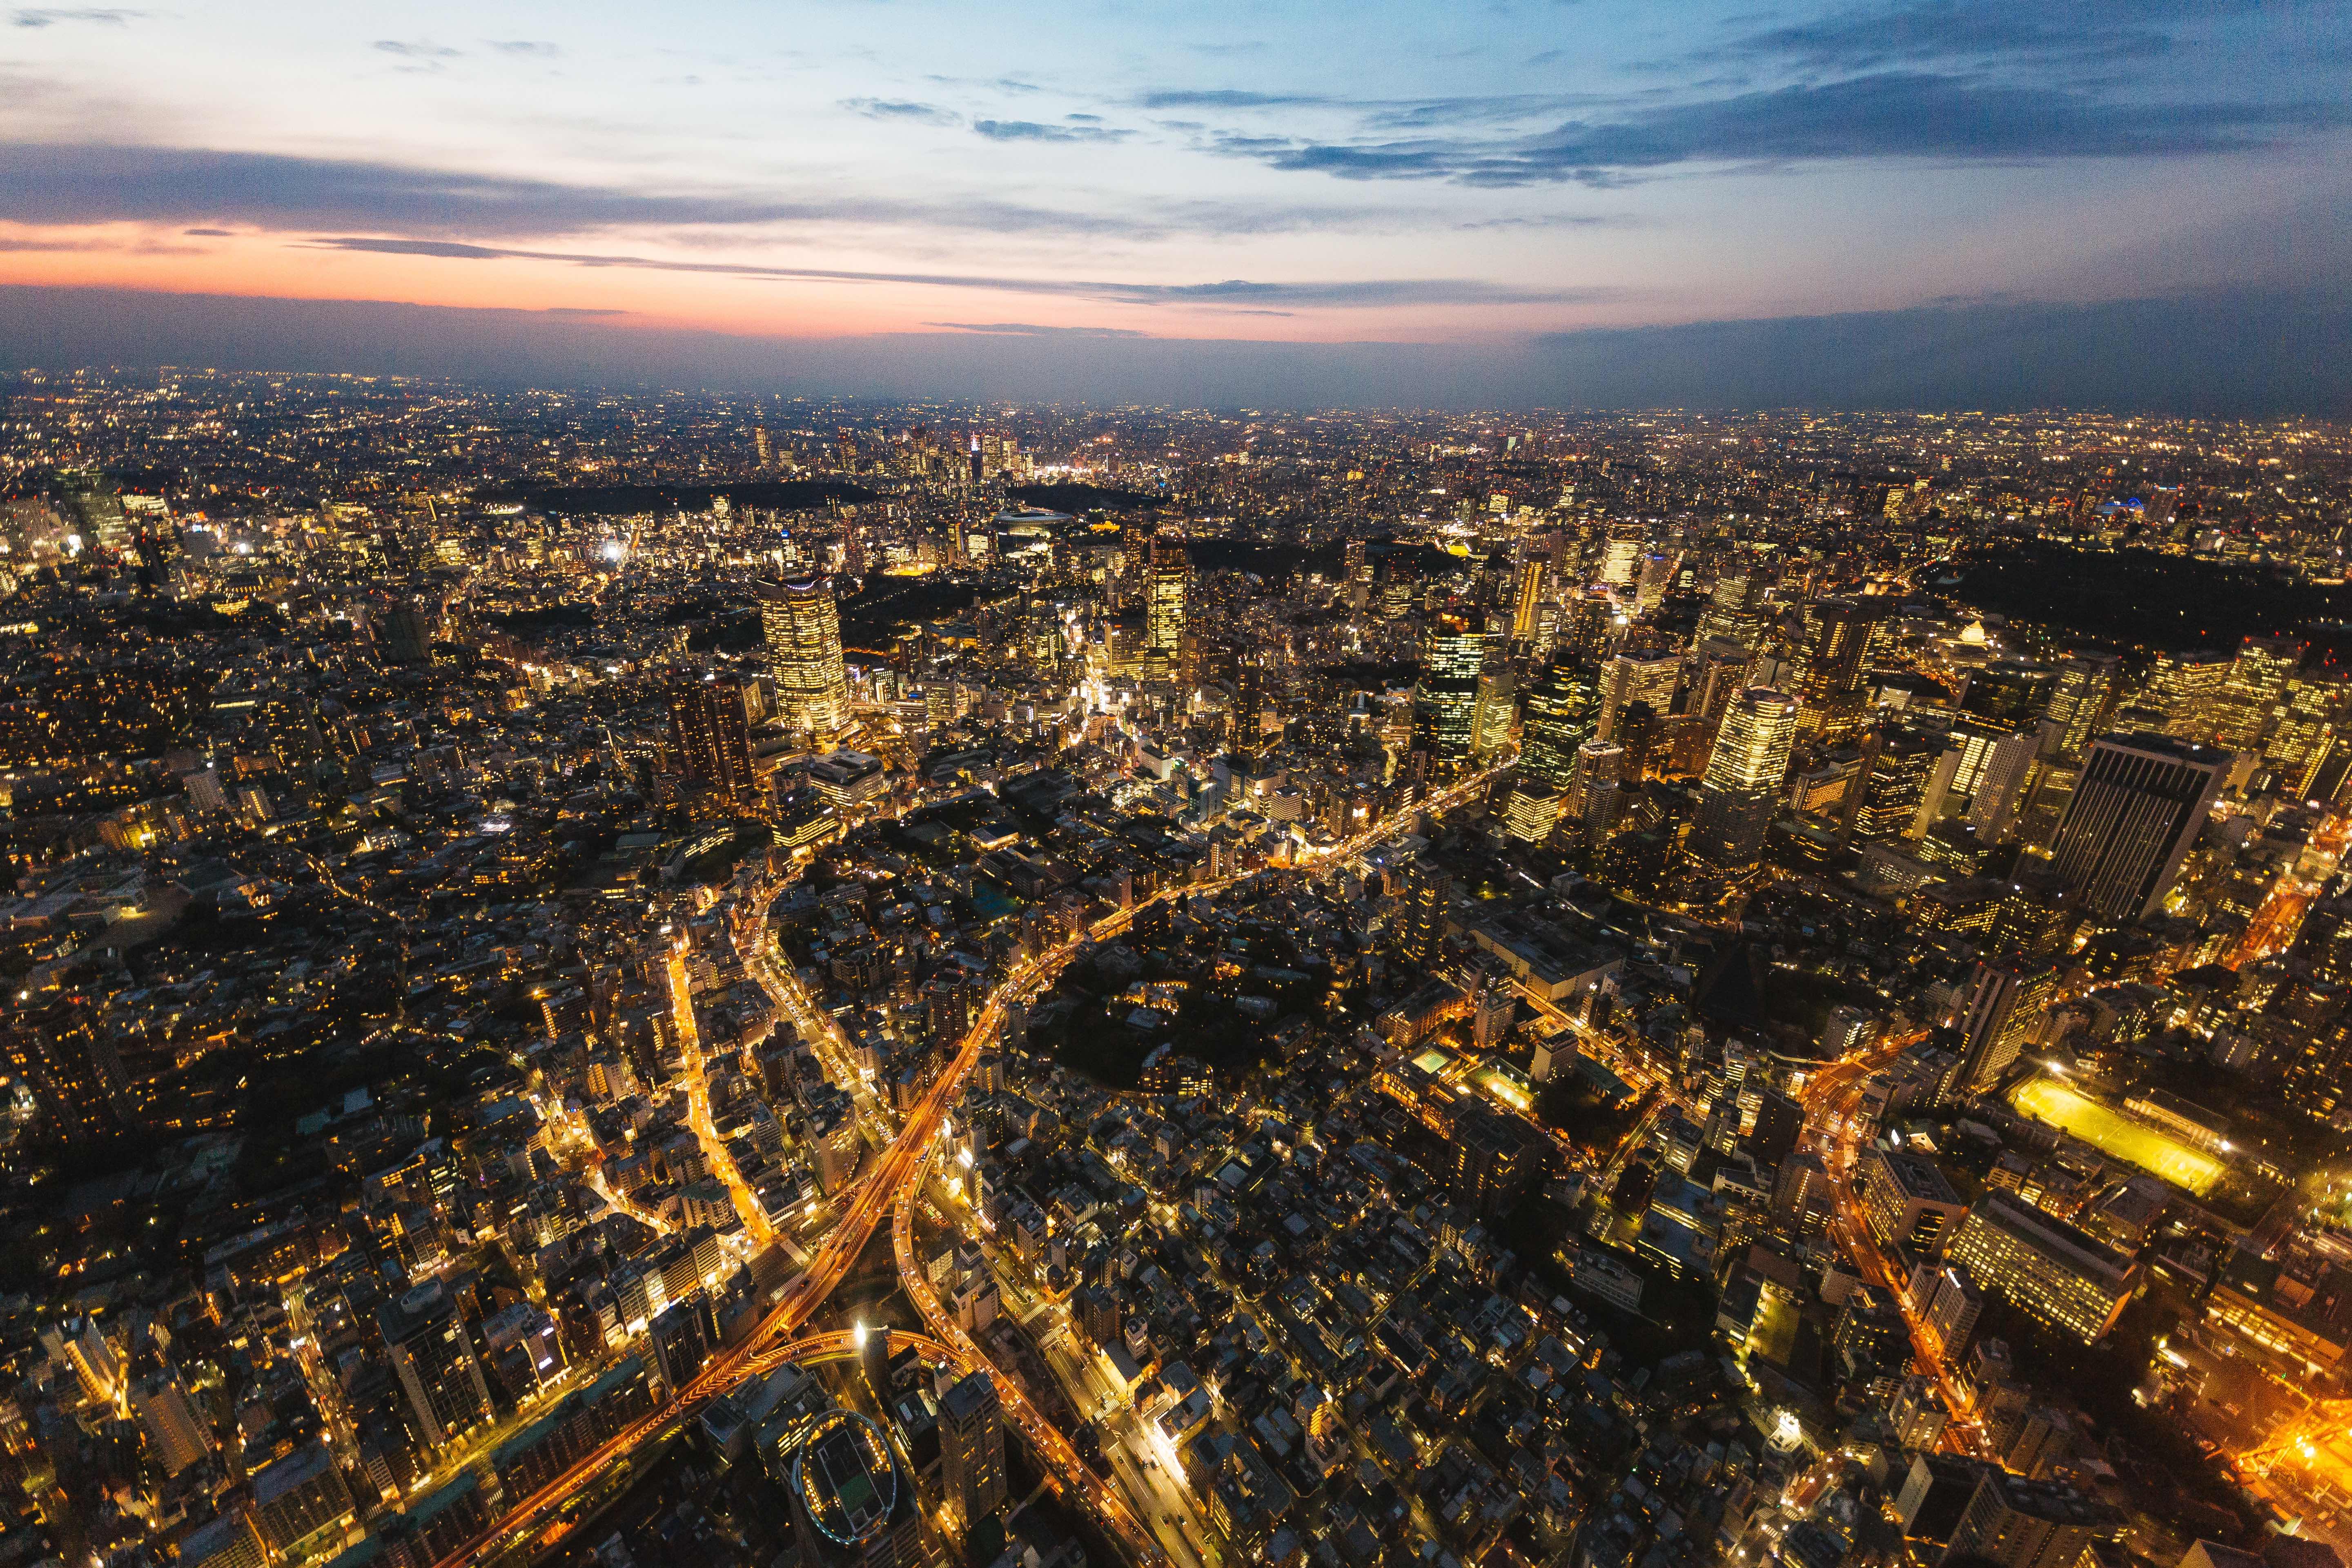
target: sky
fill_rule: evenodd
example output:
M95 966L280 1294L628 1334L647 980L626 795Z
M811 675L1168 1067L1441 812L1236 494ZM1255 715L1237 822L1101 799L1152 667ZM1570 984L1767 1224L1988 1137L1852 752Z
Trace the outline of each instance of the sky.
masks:
M2140 405L2256 413L2352 411L2346 340L2352 287L2352 0L1869 0L1828 5L1539 0L949 5L876 0L758 5L240 4L0 7L0 364L193 363L853 391L1251 403Z

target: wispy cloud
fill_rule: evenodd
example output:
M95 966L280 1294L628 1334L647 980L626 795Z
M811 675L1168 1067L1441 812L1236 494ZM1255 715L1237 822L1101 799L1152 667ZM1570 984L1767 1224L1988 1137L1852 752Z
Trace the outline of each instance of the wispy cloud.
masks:
M965 332L1004 336L1096 338L1100 339L1139 339L1152 335L1137 330L1097 327L1066 326L1011 322L980 323L948 321L928 321L924 325Z
M983 119L973 121L972 131L988 139L1003 142L1103 142L1125 140L1132 132L1087 123L1051 124L1034 121Z
M959 124L961 117L952 110L927 102L863 97L841 100L840 107L870 119L944 125Z
M142 10L117 8L55 8L37 7L15 9L10 14L10 25L22 28L40 28L76 23L120 26L150 15Z
M1919 71L1885 71L1824 84L1792 86L1648 110L1605 121L1570 120L1538 134L1487 137L1452 136L1334 142L1225 135L1213 143L1219 151L1286 169L1360 180L1444 180L1483 187L1572 182L1606 186L1667 166L1696 163L1768 164L1853 159L1908 159L1956 163L2012 163L2064 159L2163 158L2255 149L2293 134L2342 122L2342 113L2325 104L2242 101L2171 104L2154 113L2146 105L2101 100L2089 94Z
M995 233L1138 237L1173 231L1255 232L1326 221L1317 210L1205 203L1167 204L1149 214L1047 208L983 196L930 201L885 196L736 191L647 190L577 185L398 164L210 150L108 144L0 142L0 212L19 224L92 224L120 221L313 229L360 229L415 237L537 237L638 226L738 228L776 225L885 226Z
M563 51L553 42L542 40L514 39L510 40L486 40L488 47L495 51L510 57L549 58L557 57Z
M776 267L747 263L685 261L623 254L543 251L442 241L341 236L321 237L309 244L321 249L472 261L534 260L596 268L624 268L724 276L769 280L902 285L1095 300L1131 305L1225 305L1356 309L1402 305L1530 304L1583 303L1625 297L1622 290L1604 288L1529 289L1471 279L1402 279L1276 282L1236 279L1190 284Z
M460 58L462 51L427 40L378 39L372 46L375 50L412 60L427 61Z

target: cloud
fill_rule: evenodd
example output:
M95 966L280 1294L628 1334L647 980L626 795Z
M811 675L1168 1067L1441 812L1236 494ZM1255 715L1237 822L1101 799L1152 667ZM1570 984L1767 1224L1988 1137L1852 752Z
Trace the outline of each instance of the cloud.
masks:
M872 119L949 125L960 122L961 117L951 110L931 104L919 101L885 100L867 97L841 100L840 107Z
M460 58L462 51L425 40L406 41L391 39L379 39L371 46L376 50L409 59L434 60Z
M2244 0L2220 0L2197 7L2113 0L2074 0L2066 5L2048 5L2034 0L1901 0L1897 3L1856 5L1802 22L1766 27L1696 52L1693 58L1788 64L1816 71L1859 72L1907 65L1993 62L2083 67L2154 58L2172 53L2178 39L2164 21L2202 20L2248 7Z
M551 41L520 39L516 40L486 40L488 47L499 53L512 57L551 58L559 56L562 52L558 45Z
M1318 94L1261 92L1234 89L1177 90L1149 91L1135 100L1140 107L1152 110L1179 109L1241 109L1329 105L1337 100Z
M1349 143L1223 140L1218 149L1288 171L1317 172L1351 179L1442 179L1478 186L1510 186L1570 181L1606 186L1647 171L1694 162L1775 164L1811 161L1901 158L1945 162L2010 163L2074 158L2159 158L2248 150L2340 121L2340 114L2322 105L2215 101L2152 107L2097 100L2085 94L1919 71L1885 71L1834 82L1793 86L1652 110L1605 121L1570 120L1542 134L1491 138L1445 137Z
M1206 231L1247 233L1279 221L1279 210L1212 204L1162 206L1142 216L1042 208L988 198L925 202L876 195L784 195L753 191L667 191L578 185L380 163L316 159L266 153L130 145L0 142L0 212L19 225L78 225L123 221L302 229L359 229L417 237L531 237L596 231L625 226L890 225L997 233L1137 237L1166 233L1180 223ZM1290 209L1300 225L1322 221L1311 209Z
M1580 303L1623 298L1623 291L1611 289L1526 289L1470 279L1371 279L1282 282L1234 279L1190 284L773 267L744 263L680 261L625 255L527 250L433 240L328 236L312 243L320 249L476 261L519 259L555 262L587 268L671 271L767 280L908 285L1096 300L1135 305L1225 304L1368 309L1381 306Z
M65 24L80 23L121 26L133 20L142 19L150 14L141 10L116 8L17 8L10 14L10 25L24 28L41 28Z
M192 237L234 237L232 230L212 227L191 227L182 230L184 235Z
M1012 322L981 323L945 321L928 321L924 325L971 333L1015 336L1045 337L1058 336L1110 339L1143 339L1152 335L1137 330L1097 327L1065 326Z
M972 121L972 131L984 137L1002 142L1097 142L1120 141L1131 135L1131 132L1086 124L1055 125L1025 121L1002 121L988 119Z

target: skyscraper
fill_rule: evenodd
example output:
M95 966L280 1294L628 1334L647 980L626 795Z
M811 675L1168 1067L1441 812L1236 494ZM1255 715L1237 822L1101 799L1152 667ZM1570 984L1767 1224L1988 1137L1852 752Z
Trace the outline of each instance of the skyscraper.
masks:
M1719 638L1752 654L1762 637L1763 620L1761 606L1766 583L1760 574L1742 569L1720 576L1711 593L1708 607L1702 615L1697 629L1700 639Z
M837 606L831 583L821 577L761 584L763 630L779 717L789 729L808 733L818 747L827 747L847 725L848 698Z
M2303 657L2305 644L2292 639L2270 637L2243 638L2227 674L2215 706L2216 743L2235 750L2257 750L2272 727L2274 710Z
M1734 870L1753 867L1760 858L1765 835L1789 764L1799 721L1799 705L1792 698L1769 689L1755 688L1744 692L1728 707L1703 778L1691 847L1694 854L1717 867Z
M2263 750L2279 792L2295 799L2311 799L2318 785L2321 773L2338 743L2337 720L2344 708L2344 685L2337 679L2299 675L2289 682L2273 731Z
M1191 572L1189 552L1184 539L1169 531L1154 537L1150 549L1147 590L1144 672L1147 679L1163 680L1176 679L1182 644Z
M2053 871L2063 885L2081 894L2087 913L2126 922L2147 917L2160 909L2230 771L2230 753L2169 738L2141 734L2110 734L2094 743L2053 846Z
M2063 661L2048 703L2047 717L2058 725L2057 750L2065 757L2079 758L2108 712L2116 690L2118 661L2110 655L2078 655Z
M2124 1520L2114 1509L2058 1482L2032 1480L1990 1465L1983 1469L1975 1492L1964 1509L1940 1561L1982 1560L2004 1568L2073 1568L2084 1560L2093 1542L2118 1539Z
M1417 860L1405 868L1391 920L1397 948L1407 962L1426 966L1438 954L1444 935L1453 885L1451 875L1438 866Z
M1517 714L1516 677L1507 666L1483 674L1478 682L1474 713L1472 748L1475 758L1482 763L1499 753L1509 742L1513 721Z
M743 797L756 789L748 739L747 713L742 687L736 680L684 671L674 679L667 692L673 745L678 772L686 777Z
M965 1525L995 1513L1007 1500L1001 1402L992 1379L984 1373L972 1373L949 1388L939 1407L939 1426L943 1488L955 1519Z
M1618 718L1626 703L1646 700L1658 714L1671 713L1681 670L1680 657L1669 652L1626 652L1612 657L1603 667L1601 709L1594 732L1602 741L1615 741Z
M444 1447L492 1418L492 1404L467 1329L444 1289L436 1284L419 1287L378 1310L377 1322L389 1359L422 1435L435 1447Z
M1461 770L1472 754L1476 705L1486 651L1486 637L1460 616L1440 616L1423 637L1422 674L1413 699L1412 749L1426 752L1433 777L1445 777Z
M2159 654L2141 690L2124 710L2118 724L2201 744L2212 742L2218 724L2221 700L2233 661L2218 652L2189 651Z
M2038 730L2025 730L1994 742L1979 773L1970 805L1969 821L1984 843L1995 843L2007 834L2015 818L2042 745Z
M1885 734L1870 762L1868 774L1853 818L1852 836L1858 840L1883 841L1912 834L1925 799L1929 781L1944 749L1937 740L1916 731L1902 730Z
M1804 640L1799 658L1795 695L1801 710L1801 724L1806 734L1834 737L1851 733L1861 721L1869 654L1887 604L1883 598L1838 596L1821 599L1804 606Z
M2001 659L1970 673L1959 705L1962 710L1992 723L2013 729L2031 728L2047 714L2061 674L2054 667L2021 659Z
M1523 721L1520 773L1565 795L1573 784L1577 749L1591 736L1597 700L1590 669L1570 658L1554 658L1529 691Z
M2050 1007L2058 998L2059 973L2050 965L2023 963L1980 963L1976 966L1959 1026L1964 1040L1958 1085L1963 1094L1975 1092L1995 1083L2042 1030Z
M1541 591L1547 563L1539 556L1533 556L1521 563L1515 598L1512 634L1513 641L1524 644L1535 638L1538 628L1538 610L1541 603Z

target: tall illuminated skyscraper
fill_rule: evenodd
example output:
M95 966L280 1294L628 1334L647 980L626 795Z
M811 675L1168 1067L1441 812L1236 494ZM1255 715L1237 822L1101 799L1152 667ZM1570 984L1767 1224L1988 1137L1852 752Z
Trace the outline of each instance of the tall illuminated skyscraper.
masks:
M2118 662L2115 656L2093 654L2072 657L2063 662L2048 706L2048 717L2059 725L2058 752L2068 758L2079 758L2106 714L2116 693Z
M2110 733L2093 745L2053 843L2052 868L2061 882L2081 894L2085 912L2117 922L2144 919L2159 910L2232 767L2231 753L2161 736Z
M2288 638L2249 637L2242 640L2223 683L2216 709L2217 743L2234 750L2249 751L2257 749L2272 726L2275 708L2283 698L2288 681L2301 663L2306 645Z
M1190 556L1182 538L1165 531L1154 539L1150 551L1147 595L1144 663L1146 679L1165 680L1175 677L1182 644L1190 576Z
M847 724L848 700L837 606L831 583L821 577L761 584L763 630L780 718L789 729L808 732L818 746L828 745Z
M1703 778L1691 848L1699 858L1726 869L1745 869L1759 861L1767 829L1789 765L1799 723L1799 705L1792 698L1764 687L1747 690L1728 706Z
M1546 566L1544 559L1538 556L1529 558L1521 563L1515 601L1512 634L1514 641L1523 643L1532 640L1538 629L1538 610L1541 602L1541 590Z
M1806 733L1835 737L1852 732L1861 719L1868 657L1886 601L1862 597L1829 597L1804 606L1804 643L1801 652L1796 692Z
M1528 693L1522 726L1521 775L1537 780L1564 796L1574 782L1577 751L1591 734L1597 698L1591 671L1578 661L1565 657L1552 660Z
M943 1487L956 1520L966 1525L996 1513L1007 1499L1000 1398L987 1373L973 1373L950 1387L940 1401L939 1427Z
M1612 657L1603 668L1601 707L1595 734L1602 740L1615 740L1619 717L1627 704L1645 700L1659 714L1670 713L1681 672L1681 659L1678 654L1664 652L1626 652Z
M682 775L742 796L756 788L748 741L747 710L742 686L731 678L722 680L712 675L683 672L672 682L667 695L677 769Z
M1476 705L1486 651L1486 637L1464 618L1451 615L1440 616L1423 639L1423 670L1414 698L1412 748L1425 752L1436 777L1460 771L1472 754Z

